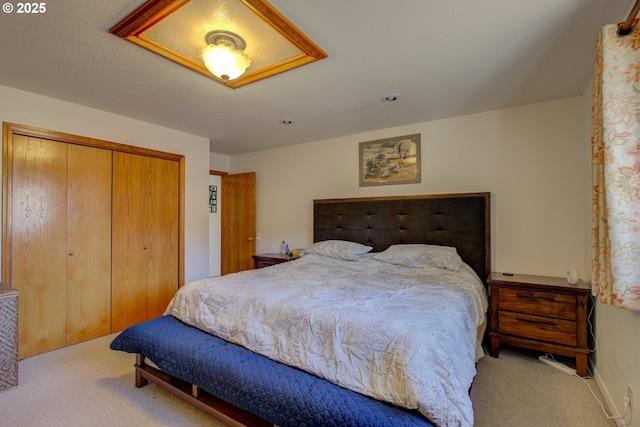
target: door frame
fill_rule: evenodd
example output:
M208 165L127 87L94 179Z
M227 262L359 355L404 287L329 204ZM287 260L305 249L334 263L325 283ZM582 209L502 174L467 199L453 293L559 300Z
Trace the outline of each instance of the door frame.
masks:
M10 209L12 201L12 143L14 135L19 135L99 148L116 151L176 161L179 165L179 249L178 272L178 287L182 287L184 283L184 257L185 179L185 156L177 154L165 152L81 136L19 124L3 122L2 167L2 250L1 273L2 283L10 285L9 281L11 276L11 226Z

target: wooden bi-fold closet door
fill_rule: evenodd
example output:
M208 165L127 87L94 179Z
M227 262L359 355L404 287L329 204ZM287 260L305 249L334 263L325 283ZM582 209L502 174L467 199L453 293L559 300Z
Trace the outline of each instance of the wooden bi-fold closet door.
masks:
M112 297L112 333L130 326L162 315L179 286L179 165L177 161L126 153L114 152L113 166Z
M11 237L11 253L10 284L19 291L19 359L108 334L110 329L111 187L111 151L22 135L13 135L11 147L10 219Z
M2 282L19 290L19 359L118 331L127 326L162 315L168 303L184 280L183 228L184 224L184 156L16 124L3 123L3 195Z

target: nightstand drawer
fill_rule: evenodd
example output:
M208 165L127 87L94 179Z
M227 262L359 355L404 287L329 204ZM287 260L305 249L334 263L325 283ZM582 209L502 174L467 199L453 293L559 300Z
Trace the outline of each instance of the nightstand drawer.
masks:
M499 333L512 335L539 340L572 346L576 346L576 323L572 321L505 311L500 311L498 323L499 325Z
M257 269L272 266L278 264L283 263L297 259L298 257L297 255L295 256L287 254L258 254L252 256L254 263L254 269Z
M288 261L284 260L271 260L258 259L254 260L254 268L257 269L266 267L278 264Z
M521 289L501 288L499 292L499 304L500 310L506 310L524 313L554 317L562 319L572 320L576 320L576 297L573 295L545 292Z

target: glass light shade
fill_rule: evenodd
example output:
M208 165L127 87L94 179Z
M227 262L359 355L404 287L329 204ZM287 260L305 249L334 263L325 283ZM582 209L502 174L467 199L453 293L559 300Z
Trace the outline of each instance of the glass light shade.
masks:
M204 63L208 70L214 75L224 80L232 80L241 76L251 64L251 59L244 55L242 51L236 50L234 47L221 44L214 45L210 44L203 50L202 57Z

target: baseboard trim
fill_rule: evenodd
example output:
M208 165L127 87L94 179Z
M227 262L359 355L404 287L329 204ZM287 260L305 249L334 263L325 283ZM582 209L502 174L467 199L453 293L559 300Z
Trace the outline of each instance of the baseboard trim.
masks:
M603 396L607 407L610 412L612 417L620 417L622 413L617 406L616 401L612 396L602 377L595 366L592 366L593 377ZM625 427L628 425L621 419L616 419L612 421L614 421L618 427Z

